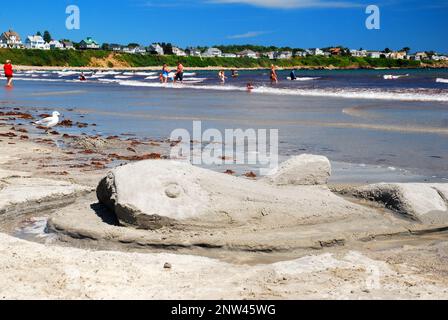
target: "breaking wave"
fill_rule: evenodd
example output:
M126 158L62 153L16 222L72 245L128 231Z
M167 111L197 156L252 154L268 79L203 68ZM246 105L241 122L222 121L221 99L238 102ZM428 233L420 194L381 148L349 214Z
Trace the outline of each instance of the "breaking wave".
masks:
M370 89L298 89L276 88L263 86L255 88L252 92L262 94L284 95L297 96L326 97L357 99L388 100L411 101L427 101L448 102L448 94L442 93L436 93L429 91L423 91L417 92L408 90L394 91L390 91ZM192 85L188 83L180 84L170 84L153 83L131 80L127 81L115 81L120 85L124 86L143 87L165 88L182 89L210 90L225 91L246 91L246 87L240 87L228 85L227 86L219 85Z

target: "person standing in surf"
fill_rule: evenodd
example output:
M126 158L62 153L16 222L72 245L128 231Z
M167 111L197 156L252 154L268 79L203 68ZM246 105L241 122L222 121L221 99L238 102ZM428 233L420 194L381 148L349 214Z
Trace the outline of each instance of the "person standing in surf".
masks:
M296 73L296 69L293 69L290 74L290 80L292 81L297 80L297 77L295 71Z
M12 87L13 73L13 67L10 60L7 60L5 64L4 65L4 72L5 76L7 79L7 87Z
M278 82L278 76L277 74L275 65L271 65L271 70L270 74L271 84L277 84Z
M225 82L227 78L225 74L225 72L226 71L223 70L219 71L218 76L218 77L223 85L224 83L225 85Z
M170 73L170 69L169 71L168 66L167 64L164 64L162 69L162 73L160 78L161 82L162 83L166 83L168 82L168 78Z
M174 83L177 83L175 82L180 81L182 84L184 77L184 67L180 61L179 60L177 67L176 76L175 74Z

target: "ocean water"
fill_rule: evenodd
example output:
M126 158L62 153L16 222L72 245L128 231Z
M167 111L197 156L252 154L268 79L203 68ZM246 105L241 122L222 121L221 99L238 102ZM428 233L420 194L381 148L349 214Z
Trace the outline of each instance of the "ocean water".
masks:
M129 134L149 138L168 138L174 129L184 128L192 132L192 121L202 120L203 128L230 129L279 129L281 159L301 153L323 154L335 163L335 180L356 180L349 172L369 177L361 181L389 180L416 181L446 181L448 177L448 82L448 69L431 70L373 70L297 71L298 81L288 81L289 71L279 71L280 84L270 85L268 71L240 71L240 77L234 79L229 76L225 85L219 83L216 71L194 71L186 73L185 84L159 84L157 72L138 72L122 71L85 73L89 81L78 82L79 71L34 71L20 72L15 75L15 87L11 90L0 90L0 101L3 105L48 111L59 110L65 118L97 125L81 130L90 134L112 135ZM78 128L60 128L61 133L80 133ZM250 81L256 88L250 94L245 87Z

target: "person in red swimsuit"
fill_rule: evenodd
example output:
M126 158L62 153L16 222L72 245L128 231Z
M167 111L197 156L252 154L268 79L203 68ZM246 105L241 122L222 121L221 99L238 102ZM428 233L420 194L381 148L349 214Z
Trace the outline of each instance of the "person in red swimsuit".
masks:
M5 64L4 65L4 72L5 76L7 79L7 87L11 87L12 86L13 72L13 68L10 60L7 60Z

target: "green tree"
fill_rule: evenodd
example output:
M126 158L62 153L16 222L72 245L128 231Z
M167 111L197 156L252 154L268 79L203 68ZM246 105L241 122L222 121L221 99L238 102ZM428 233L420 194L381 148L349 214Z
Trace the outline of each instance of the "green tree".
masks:
M391 53L391 50L389 48L385 48L383 52L386 53Z
M405 47L400 51L403 51L407 53L411 51L411 48L409 47Z
M171 43L162 43L161 46L163 49L165 54L168 55L172 55L173 53L173 47Z
M36 34L38 36L42 36L42 34L39 30Z
M45 31L43 37L44 41L47 42L47 43L52 41L52 37L49 31Z

